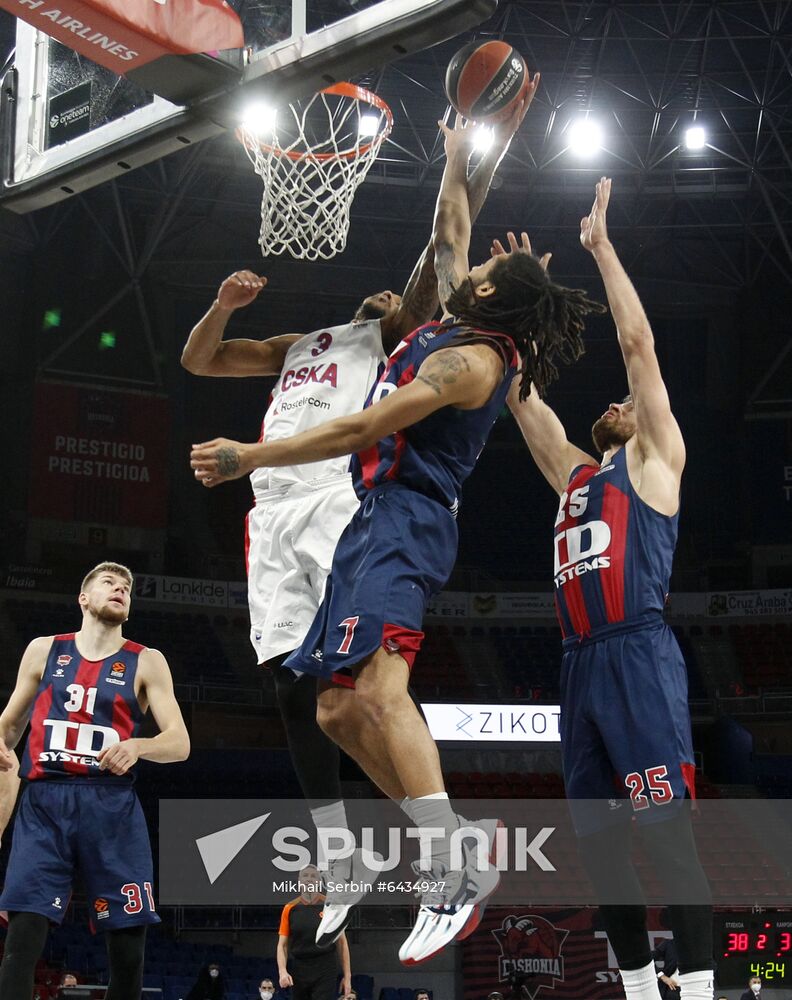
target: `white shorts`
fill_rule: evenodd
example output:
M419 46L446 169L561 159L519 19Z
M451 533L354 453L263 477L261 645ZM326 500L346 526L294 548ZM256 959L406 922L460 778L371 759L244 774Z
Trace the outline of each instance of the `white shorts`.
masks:
M360 504L349 477L345 476L307 491L302 486L299 493L292 491L279 496L260 498L247 517L248 596L251 626L251 639L259 664L300 647L322 601L326 579L330 572L337 541Z

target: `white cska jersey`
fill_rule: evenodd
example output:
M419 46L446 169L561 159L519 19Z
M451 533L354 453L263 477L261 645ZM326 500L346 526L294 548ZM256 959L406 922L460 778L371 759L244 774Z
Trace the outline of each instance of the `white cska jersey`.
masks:
M383 350L380 320L369 320L319 330L303 337L289 348L262 424L262 440L266 442L285 439L339 417L360 412L387 358ZM255 469L250 477L257 499L272 490L280 491L289 486L310 485L348 476L349 455L296 466Z

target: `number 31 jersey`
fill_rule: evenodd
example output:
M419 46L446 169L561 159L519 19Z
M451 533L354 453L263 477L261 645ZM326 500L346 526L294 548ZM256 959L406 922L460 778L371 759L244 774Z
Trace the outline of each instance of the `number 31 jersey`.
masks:
M362 411L368 395L385 364L380 320L350 323L316 331L301 338L288 349L280 375L272 393L262 427L261 440L267 442L285 439L334 419ZM269 490L327 481L334 477L341 479L349 475L349 455L296 466L256 469L251 475L251 484L258 499Z
M133 775L118 776L100 769L98 755L111 745L136 736L144 716L135 694L135 679L139 658L145 647L129 640L115 653L99 661L87 660L79 653L73 633L54 637L31 714L30 733L20 765L20 777L30 780L87 778L115 783L133 781Z

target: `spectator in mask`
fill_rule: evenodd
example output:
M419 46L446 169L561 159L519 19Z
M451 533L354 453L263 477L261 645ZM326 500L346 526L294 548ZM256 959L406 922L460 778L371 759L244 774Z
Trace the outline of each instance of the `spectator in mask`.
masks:
M275 988L272 980L268 978L264 978L260 983L258 996L260 1000L271 1000L275 995Z
M748 988L742 994L740 1000L761 1000L761 994L762 984L761 979L757 976L753 976L748 981Z
M195 984L185 1000L225 1000L225 987L224 980L217 963L210 963L201 969Z

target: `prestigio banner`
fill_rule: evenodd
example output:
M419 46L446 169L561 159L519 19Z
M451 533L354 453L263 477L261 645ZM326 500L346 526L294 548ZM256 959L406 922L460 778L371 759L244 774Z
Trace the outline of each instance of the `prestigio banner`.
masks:
M61 383L40 382L35 386L29 512L32 517L62 521L161 529L167 525L169 410L168 399L152 394L101 389Z

